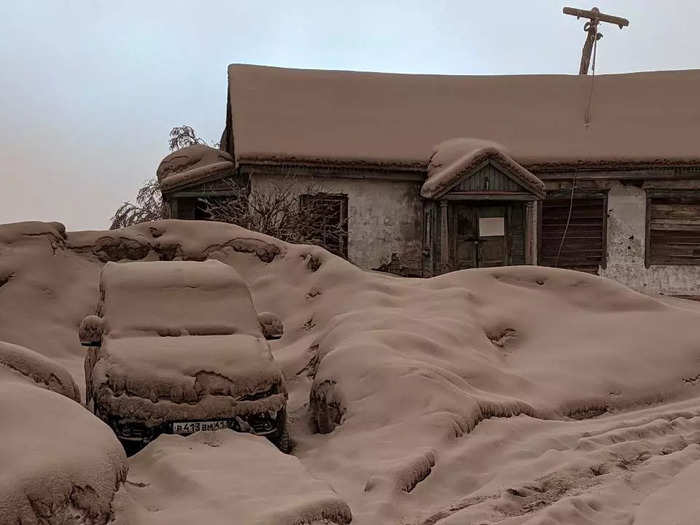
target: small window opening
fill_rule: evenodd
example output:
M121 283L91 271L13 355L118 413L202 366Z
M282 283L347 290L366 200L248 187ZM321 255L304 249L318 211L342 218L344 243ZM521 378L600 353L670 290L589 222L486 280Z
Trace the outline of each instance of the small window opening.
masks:
M303 234L307 241L322 246L331 252L347 259L348 253L348 199L346 194L333 194L319 193L300 195L299 204L306 219Z

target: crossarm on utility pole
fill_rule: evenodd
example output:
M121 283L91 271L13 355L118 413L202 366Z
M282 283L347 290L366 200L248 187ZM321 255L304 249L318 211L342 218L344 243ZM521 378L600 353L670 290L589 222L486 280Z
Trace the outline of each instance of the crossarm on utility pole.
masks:
M563 7L563 13L581 18L596 19L602 22L606 22L618 25L621 29L629 25L629 20L623 18L599 12L596 7L595 10L585 10L568 7Z
M629 25L629 21L624 18L601 13L597 7L594 7L590 10L585 10L568 7L563 7L563 14L575 16L578 18L585 18L589 20L584 24L584 30L588 33L583 47L580 65L579 74L586 75L588 71L591 55L594 45L603 35L598 30L598 24L601 22L608 22L618 25L621 29Z

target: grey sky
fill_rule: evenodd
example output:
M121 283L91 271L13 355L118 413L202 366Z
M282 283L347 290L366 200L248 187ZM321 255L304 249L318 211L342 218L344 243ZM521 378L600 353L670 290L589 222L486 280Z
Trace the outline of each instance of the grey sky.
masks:
M203 138L217 142L225 121L226 65L232 62L296 67L419 73L472 74L576 73L584 36L582 22L561 13L563 5L590 8L587 3L549 0L507 1L430 0L422 1L255 1L227 0L218 2L65 0L0 0L0 223L28 220L59 220L70 229L105 229L114 210L125 200L132 199L141 183L152 175L167 150L167 134L174 125L191 124ZM629 18L630 28L603 27L597 66L598 73L700 68L700 35L695 26L700 18L700 3L695 0L597 0L600 10Z

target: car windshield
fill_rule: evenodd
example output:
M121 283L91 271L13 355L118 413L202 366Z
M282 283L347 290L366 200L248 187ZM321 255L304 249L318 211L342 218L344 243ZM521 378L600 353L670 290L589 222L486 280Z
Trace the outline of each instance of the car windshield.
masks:
M261 335L257 317L247 285L231 267L217 261L195 262L160 262L110 263L104 267L101 280L102 297L102 314L106 321L108 333L114 336L153 334L163 336L233 334Z

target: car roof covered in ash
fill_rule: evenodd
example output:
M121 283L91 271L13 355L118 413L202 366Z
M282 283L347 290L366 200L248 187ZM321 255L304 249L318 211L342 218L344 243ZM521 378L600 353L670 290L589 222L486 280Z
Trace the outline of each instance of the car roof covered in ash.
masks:
M115 337L149 335L172 336L187 335L246 334L258 337L262 335L256 312L247 284L233 268L219 261L208 260L203 262L189 261L164 261L117 263L107 263L102 271L100 280L101 298L100 311L106 322L105 334Z

